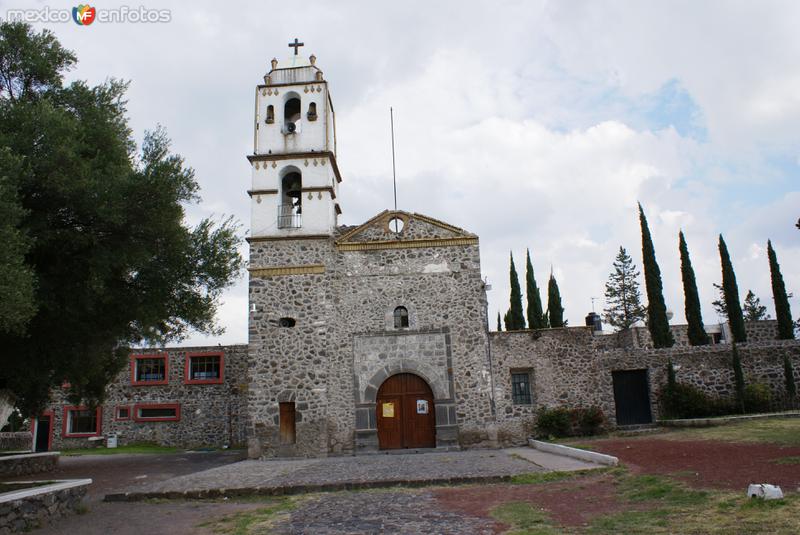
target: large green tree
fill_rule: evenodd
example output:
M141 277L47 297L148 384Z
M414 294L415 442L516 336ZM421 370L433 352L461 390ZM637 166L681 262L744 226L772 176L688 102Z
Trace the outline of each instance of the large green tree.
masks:
M540 292L536 282L529 250L526 250L526 285L527 307L526 311L529 329L539 329L548 327L544 318Z
M734 342L746 342L746 335L742 308L739 299L739 292L735 274L727 247L722 235L720 233L718 246L721 260L722 278L722 289L724 297L725 310L727 314L729 324Z
M181 157L170 153L167 136L160 128L146 135L138 154L124 109L126 84L113 79L94 87L82 82L63 85L62 74L75 63L75 55L63 49L50 32L35 33L27 24L0 24L0 172L2 178L3 224L10 224L24 254L24 264L9 269L19 280L30 278L31 304L20 300L18 325L0 324L0 343L6 356L0 369L0 387L14 396L16 404L28 414L36 413L48 399L50 389L67 381L71 386L70 397L94 403L103 399L105 386L124 365L130 344L160 344L180 339L193 329L207 334L220 332L214 318L219 294L234 281L242 266L235 223L230 219L218 221L204 219L194 226L186 226L185 206L199 201L197 181Z
M656 258L652 239L646 217L640 203L639 205L639 216L641 229L643 264L646 292L648 300L647 307L648 319L647 324L650 332L654 347L659 348L671 347L675 342L670 330L663 294L663 288L660 271Z
M701 345L705 345L709 343L709 338L705 330L702 317L701 308L696 282L695 276L684 234L681 230L679 233L679 248L681 263L681 272L684 291L685 307L685 313L688 326L688 337L690 345L696 346Z
M513 258L513 254L510 254L510 270L509 274L510 278L510 306L506 322L506 330L518 330L525 329L525 319L523 313L521 290L518 277Z
M772 290L778 327L778 339L794 339L794 326L788 296L780 269L775 251L769 239L768 242L768 254L770 269Z
M621 246L613 264L613 270L610 274L605 286L605 303L604 316L608 324L620 330L628 329L646 318L646 311L641 301L638 278L640 274L625 248Z
M564 309L562 305L559 287L553 273L551 272L548 284L548 315L550 327L556 328L565 327L566 323L563 318Z

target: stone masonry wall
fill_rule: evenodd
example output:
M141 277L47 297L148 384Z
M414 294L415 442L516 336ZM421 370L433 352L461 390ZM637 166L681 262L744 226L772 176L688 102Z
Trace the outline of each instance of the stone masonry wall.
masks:
M599 406L612 425L616 422L616 407L613 394L612 371L645 369L648 373L651 408L654 419L658 418L658 396L666 380L666 367L669 358L674 362L678 381L692 384L715 396L732 396L733 378L731 348L729 344L661 349L613 348L609 344L615 335L594 337L588 328L577 328L492 333L491 340L499 436L503 443L521 443L535 422L535 411L544 406ZM783 356L789 355L794 365L795 381L800 381L800 341L766 341L737 344L747 380L766 383L775 395L784 395ZM531 371L533 401L532 405L513 405L511 397L511 371Z
M131 380L132 375L130 362L107 388L106 399L101 407L101 433L104 437L112 433L118 434L119 445L144 442L177 447L216 447L241 445L244 441L245 406L242 395L246 388L247 345L151 349L136 350L135 354L167 353L168 359L168 384L133 386ZM224 371L222 384L187 384L185 380L187 353L223 352ZM50 409L53 416L52 449L84 448L98 443L84 438L64 438L64 408L73 405L67 401L65 391L55 391ZM137 404L174 404L180 405L180 419L176 421L136 421L133 415ZM117 407L129 407L130 418L122 420L116 418Z
M48 452L44 453L31 453L16 455L0 456L0 477L4 478L11 477L24 476L32 474L51 472L57 468L59 460L59 454L56 452Z
M31 431L19 431L17 432L6 432L0 433L0 451L9 451L31 450Z
M82 505L83 499L87 491L87 485L80 485L69 488L47 492L12 501L0 501L0 535L23 532L27 532L39 527L56 522L58 518L76 513Z

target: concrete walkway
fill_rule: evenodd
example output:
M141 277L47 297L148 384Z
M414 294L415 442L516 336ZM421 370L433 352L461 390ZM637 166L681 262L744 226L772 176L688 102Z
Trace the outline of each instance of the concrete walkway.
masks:
M137 488L135 492L108 494L105 501L133 501L151 498L206 498L255 494L274 495L296 494L310 492L400 486L416 486L461 483L489 483L507 481L516 475L552 471L569 471L598 468L598 465L543 452L529 448L515 448L503 450L480 450L382 455L369 455L296 460L248 460L173 478Z

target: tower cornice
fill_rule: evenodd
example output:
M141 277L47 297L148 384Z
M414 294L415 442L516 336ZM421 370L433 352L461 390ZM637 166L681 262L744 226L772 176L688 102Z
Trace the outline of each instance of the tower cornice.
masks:
M319 152L303 152L276 154L251 154L246 157L251 164L255 162L264 162L288 160L298 159L319 158L328 158L330 162L336 178L337 183L341 183L342 179L334 153L331 151L323 151Z

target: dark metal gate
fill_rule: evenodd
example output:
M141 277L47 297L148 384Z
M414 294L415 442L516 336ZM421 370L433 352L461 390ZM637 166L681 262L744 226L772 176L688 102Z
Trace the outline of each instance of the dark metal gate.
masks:
M647 370L626 370L622 371L613 371L612 373L617 425L628 425L647 424L652 422L649 387L648 383Z

